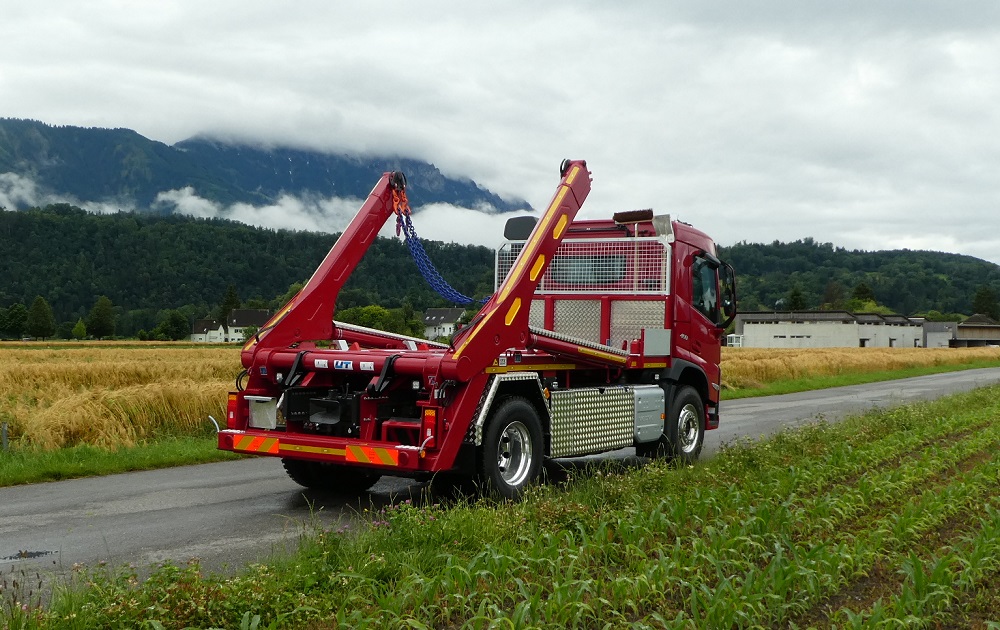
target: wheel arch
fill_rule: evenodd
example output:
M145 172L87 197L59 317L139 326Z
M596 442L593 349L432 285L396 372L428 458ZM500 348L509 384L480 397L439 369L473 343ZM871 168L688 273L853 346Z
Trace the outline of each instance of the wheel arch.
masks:
M474 442L477 447L482 444L483 429L492 412L497 409L508 399L517 397L525 399L534 407L541 423L543 432L544 450L546 457L550 450L550 440L551 414L544 395L541 381L538 374L534 372L518 372L499 375L491 382L485 394L471 428L474 432Z
M708 379L703 370L694 363L683 360L675 360L672 366L667 370L661 383L665 390L665 403L668 405L672 403L678 389L683 386L693 387L705 404L710 400Z

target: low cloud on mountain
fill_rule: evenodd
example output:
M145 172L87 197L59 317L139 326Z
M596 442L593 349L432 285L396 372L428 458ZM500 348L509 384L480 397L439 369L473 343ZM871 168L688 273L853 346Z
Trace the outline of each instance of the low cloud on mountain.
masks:
M222 218L271 229L285 229L331 233L343 231L361 206L364 200L351 198L283 195L275 203L264 205L238 203L224 205L199 196L193 187L160 192L152 209L203 218ZM487 208L470 209L436 202L415 209L413 221L418 234L425 239L496 247L502 240L503 226L509 217L529 214L525 212L494 214ZM43 191L31 178L13 173L0 174L0 207L11 209L69 203L96 213L110 213L132 210L130 202L80 200ZM395 221L390 219L380 233L384 236L395 236Z
M362 205L362 200L349 198L283 195L273 204L259 206L243 203L224 206L199 196L191 186L178 190L165 191L157 196L154 208L202 218L224 218L256 226L274 229L288 229L321 232L340 232L346 227ZM422 206L414 211L413 222L419 235L424 239L496 247L502 239L503 227L508 218L528 214L524 212L493 214L486 209L472 209L439 203ZM380 234L387 237L395 235L395 221L390 218Z

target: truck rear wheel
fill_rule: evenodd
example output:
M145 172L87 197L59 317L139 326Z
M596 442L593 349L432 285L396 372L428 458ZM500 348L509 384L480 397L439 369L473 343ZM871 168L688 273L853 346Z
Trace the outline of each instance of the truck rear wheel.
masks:
M668 405L663 435L656 441L636 445L636 454L643 457L658 458L666 458L687 465L696 461L702 449L704 439L705 421L704 403L695 389L689 386L682 386L678 390L672 402Z
M381 475L367 470L320 462L283 458L282 462L286 472L291 479L300 485L312 489L345 494L357 494L370 488L380 479Z
M537 480L542 470L543 446L542 426L535 408L524 398L511 398L502 404L491 417L483 437L480 462L480 474L488 489L507 499L518 499L526 487Z

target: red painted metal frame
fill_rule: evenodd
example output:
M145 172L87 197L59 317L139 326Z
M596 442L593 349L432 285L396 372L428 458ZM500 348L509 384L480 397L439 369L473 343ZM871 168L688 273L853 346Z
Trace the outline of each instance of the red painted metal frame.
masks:
M529 337L528 325L530 304L538 284L583 203L590 192L591 180L584 161L569 161L564 166L563 177L547 210L538 222L499 289L483 307L475 320L454 339L455 351L442 361L442 373L445 378L465 382L484 371L501 352L511 347L525 347Z
M471 324L457 336L451 348L429 347L405 351L403 341L336 327L333 321L334 307L338 293L393 211L393 191L400 192L403 178L394 173L385 173L359 212L302 290L266 324L260 333L243 347L242 361L249 374L246 390L233 401L227 429L219 434L219 448L230 450L247 436L279 438L281 444L307 449L294 452L293 456L326 461L344 461L343 456L327 453L355 446L399 450L407 464L395 468L422 472L451 469L489 380L487 369L508 348L525 348L530 338L528 323L530 301L541 278L589 192L591 180L584 161L568 161L563 165L562 178L552 201L534 229L508 277ZM393 374L413 378L431 390L429 400L419 402L423 414L432 409L440 435L434 437L437 449L421 449L418 457L409 457L411 448L386 442L293 433L285 435L247 427L246 395L278 396L280 388L278 374L286 375L295 364L318 379L327 372L374 378L391 359ZM318 349L313 341L338 339L360 344L345 350ZM436 399L447 399L448 403L437 406ZM362 410L362 425L370 420Z
M261 331L243 347L241 358L242 363L250 372L249 386L253 388L260 377L261 357L267 356L266 349L286 348L293 344L318 340L329 340L333 338L333 318L337 296L345 283L377 236L379 231L394 211L392 196L394 190L403 190L404 180L400 174L387 172L380 179L357 214L303 288L262 327Z

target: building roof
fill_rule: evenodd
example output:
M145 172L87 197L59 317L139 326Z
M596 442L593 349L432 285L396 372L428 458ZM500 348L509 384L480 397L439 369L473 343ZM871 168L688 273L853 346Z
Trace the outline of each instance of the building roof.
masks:
M192 334L206 334L210 331L215 331L220 328L220 324L215 319L201 319L195 321L192 328Z
M229 326L240 328L250 326L261 327L265 325L270 317L270 312L266 309L233 309L230 314L227 321Z
M1000 323L999 323L986 315L982 314L974 314L959 324L960 327L971 326L995 327L1000 326Z
M740 312L737 317L744 323L764 323L829 321L838 322L851 322L855 321L854 317L846 311L833 311L774 311Z
M902 315L896 314L888 314L881 317L887 324L910 325L922 325L922 320L914 321Z
M445 324L455 324L464 313L465 308L430 308L424 313L423 320L424 326L431 326Z
M827 311L770 311L740 312L737 317L743 323L765 324L770 323L795 323L818 322L863 323L907 325L919 326L921 322L916 322L902 315L896 314L883 315L876 313L852 313L840 310L831 310Z

